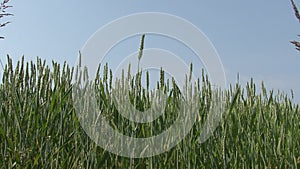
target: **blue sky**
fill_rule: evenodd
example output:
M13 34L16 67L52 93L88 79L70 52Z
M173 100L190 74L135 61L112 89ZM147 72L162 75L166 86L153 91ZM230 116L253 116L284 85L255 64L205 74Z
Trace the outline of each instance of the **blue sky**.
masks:
M16 62L23 54L27 60L34 59L38 56L50 60L54 60L60 62L66 61L73 66L78 58L78 52L93 33L106 24L120 17L139 12L163 12L175 15L183 18L189 21L202 30L214 45L219 54L223 64L228 82L235 82L237 73L239 73L242 84L252 77L259 83L263 79L269 89L279 89L288 92L293 89L295 93L296 101L300 102L300 52L296 51L289 41L297 39L297 34L300 34L300 24L296 19L289 0L275 1L263 1L259 0L245 1L232 0L228 1L218 1L214 0L208 1L196 0L186 1L170 0L160 1L156 0L148 1L81 1L77 0L69 1L60 1L56 0L48 1L40 1L36 0L26 1L17 1L11 0L10 4L14 7L8 10L15 15L7 19L13 22L0 30L0 34L6 37L5 39L0 41L0 58L4 63L6 59L8 53ZM137 43L133 47L138 49L139 38L135 38ZM295 2L300 5L300 2Z

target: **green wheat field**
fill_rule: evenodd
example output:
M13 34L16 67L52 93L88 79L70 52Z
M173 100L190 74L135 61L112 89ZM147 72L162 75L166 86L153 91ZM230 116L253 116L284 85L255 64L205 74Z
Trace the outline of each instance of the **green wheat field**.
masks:
M186 76L185 86L180 90L174 79L166 79L164 69L160 69L160 79L157 83L155 90L149 88L151 78L148 71L144 79L140 70L133 76L130 72L130 64L126 76L123 70L121 79L114 79L108 64L104 65L102 75L99 67L94 80L88 80L87 67L81 68L81 54L79 54L79 63L74 68L65 63L61 65L53 61L49 64L39 58L35 61L25 62L23 57L14 67L11 59L7 56L7 63L4 67L2 81L0 85L0 168L151 168L174 168L178 169L193 168L300 168L300 118L299 105L294 104L292 98L281 92L267 91L263 83L258 88L252 78L245 88L238 84L231 85L227 90L214 90L206 74L202 71L202 78L193 83L190 83L194 65L190 64L190 74ZM196 122L186 136L175 147L161 154L145 158L129 158L116 155L107 151L96 144L85 131L80 120L92 120L94 125L99 116L91 119L87 115L91 106L90 99L91 95L87 95L88 99L75 99L78 95L86 93L91 88L97 109L113 129L127 136L139 138L145 138L157 135L161 133L172 126L181 110L180 106L183 100L199 105L196 109ZM159 91L167 97L163 114L150 123L139 123L131 121L120 115L119 109L112 95L117 92L127 96L131 104L136 109L143 112L149 109L153 102L158 102L155 91ZM211 111L216 109L216 100L221 104L221 119L212 135L203 143L198 142L204 127L209 120ZM143 51L143 34L138 59L139 64ZM85 105L81 111L77 105ZM98 133L97 138L101 138L101 134ZM195 99L189 100L188 95ZM168 142L161 145L168 146ZM146 85L142 85L143 79Z
M104 150L90 139L80 125L74 106L72 96L72 79L84 77L83 73L78 71L78 67L71 67L65 63L61 65L53 61L51 66L47 65L45 60L38 59L34 62L24 62L24 58L13 67L12 61L8 56L8 62L4 69L0 90L0 168L156 168L266 168L300 168L300 118L299 105L293 104L292 100L282 93L267 90L263 83L258 86L251 79L244 89L238 84L233 85L223 93L225 111L219 126L208 140L201 145L197 140L210 108L213 94L210 83L204 74L197 84L200 106L198 113L198 120L186 137L176 146L169 151L159 155L147 158L132 159L115 155ZM179 89L174 82L170 86L164 79L164 73L161 69L161 78L156 87L169 93L164 118L158 118L151 127L147 124L132 125L129 120L118 116L118 112L109 98L112 86L112 76L106 64L102 76L98 75L95 81L95 87L101 110L105 112L106 119L120 132L130 135L133 130L132 126L136 126L135 137L144 137L159 133L172 124L178 108L177 102L181 99ZM131 87L129 94L130 100L136 103L136 108L142 110L149 106L149 91L141 86L141 75L129 80ZM260 93L256 93L258 88L262 89Z

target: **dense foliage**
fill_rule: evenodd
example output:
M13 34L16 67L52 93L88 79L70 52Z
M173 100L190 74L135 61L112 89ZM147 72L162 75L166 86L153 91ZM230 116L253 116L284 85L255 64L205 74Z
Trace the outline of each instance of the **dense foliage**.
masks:
M212 89L207 77L203 76L198 84L200 100L199 118L189 134L175 147L169 151L151 158L131 159L114 155L97 146L86 134L79 123L74 107L72 97L72 81L75 69L66 64L62 65L52 62L51 68L44 61L37 59L36 63L24 63L23 58L13 69L12 62L8 57L8 63L5 68L0 86L0 164L1 168L122 168L265 168L293 168L300 167L300 113L298 105L294 105L290 98L279 92L275 94L273 90L268 92L262 83L261 93L257 93L257 87L251 80L244 89L238 84L223 92L224 104L225 111L222 121L212 136L202 144L197 141L201 128L209 111L212 98ZM96 88L102 103L101 109L105 110L112 125L122 125L119 130L130 135L130 121L124 119L115 123L119 116L108 97L111 90L110 85L111 77L106 66L103 76L97 76L96 83ZM161 132L164 128L160 127L161 124L171 123L176 113L176 100L181 99L179 90L174 83L171 88L164 80L163 70L161 72L161 80L156 87L169 91L169 107L166 111L167 117L161 120L165 123L156 122L154 131ZM143 92L131 92L130 96L133 100L138 99L137 108L141 110L148 104L147 97L142 97ZM145 90L139 86L140 79L132 80L132 90ZM136 136L145 135L144 130L137 130ZM147 126L140 125L139 128L147 129Z

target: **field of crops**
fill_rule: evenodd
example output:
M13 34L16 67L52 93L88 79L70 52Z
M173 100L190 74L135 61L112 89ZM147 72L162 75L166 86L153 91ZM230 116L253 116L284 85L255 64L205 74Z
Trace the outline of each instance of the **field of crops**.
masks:
M176 146L169 151L153 157L132 159L115 155L106 151L97 145L90 139L81 126L75 109L72 94L73 86L71 81L75 78L83 78L84 74L78 73L78 67L73 68L66 64L62 65L54 62L50 63L40 59L35 62L26 63L22 58L14 68L11 61L8 57L8 63L4 68L3 76L0 85L0 164L1 168L155 168L243 168L300 168L300 112L299 105L293 104L292 100L282 93L273 91L267 91L263 84L257 86L251 79L244 89L236 83L222 93L224 114L220 123L211 137L205 142L201 144L197 141L213 100L213 90L205 74L195 86L199 100L198 120L186 137ZM113 87L111 74L107 65L102 76L97 76L95 83L96 94L100 108L111 125L121 133L131 136L134 129L134 137L148 137L160 133L171 125L175 119L178 112L178 101L182 100L181 93L175 83L166 81L164 77L165 72L161 71L161 80L157 84L157 88L169 94L164 116L157 119L151 124L132 124L129 120L119 116L115 106L109 96ZM141 77L138 73L136 78L127 75L131 87L129 94L130 99L137 109L142 111L149 107L151 96L148 89L141 87ZM259 87L261 92L257 93Z

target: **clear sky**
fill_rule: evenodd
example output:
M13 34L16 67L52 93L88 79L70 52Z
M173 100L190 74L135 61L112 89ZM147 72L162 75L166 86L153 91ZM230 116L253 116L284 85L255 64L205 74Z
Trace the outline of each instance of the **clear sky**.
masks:
M298 39L297 34L300 34L300 24L296 19L289 0L272 1L268 0L264 1L260 0L244 1L236 0L222 1L212 0L208 1L196 0L186 1L172 0L157 1L159 0L143 1L118 1L114 0L106 1L81 1L77 0L69 1L60 1L56 0L48 1L33 0L29 1L19 1L11 0L10 5L14 5L9 11L15 16L4 18L13 22L0 30L0 35L5 36L5 39L0 41L0 58L4 63L6 59L8 53L15 61L24 55L27 60L34 59L38 56L47 59L49 64L52 59L59 62L67 61L68 64L74 65L78 56L78 52L93 33L106 24L120 17L138 12L164 12L179 16L189 21L202 30L214 45L219 54L223 64L228 82L235 82L238 72L242 82L248 81L252 76L259 84L262 79L266 84L268 89L279 89L288 92L293 89L295 93L296 101L300 103L300 54L289 41ZM138 40L135 47L138 49ZM300 1L295 2L300 5Z

